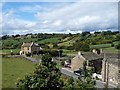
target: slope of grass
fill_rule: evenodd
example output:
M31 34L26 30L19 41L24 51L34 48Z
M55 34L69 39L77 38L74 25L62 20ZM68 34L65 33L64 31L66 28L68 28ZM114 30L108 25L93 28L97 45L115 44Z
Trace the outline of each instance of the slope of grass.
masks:
M41 40L38 42L43 43L49 43L47 42L51 43L55 43L61 41L59 39L61 38L48 38L46 39Z
M96 45L90 45L90 48L106 48L111 47L111 44L100 44Z
M13 53L19 53L20 51L20 49L3 49L4 50L0 50L1 52L6 53L11 53L11 50L12 50Z
M18 78L24 78L24 76L28 73L32 73L34 71L35 67L35 63L33 63L29 61L23 60L25 59L17 58L2 58L2 87L5 88L15 88L16 87L15 83L16 83Z
M74 45L72 44L76 42L75 41L79 39L78 35L77 37L72 37L67 40L64 42L57 44L60 46L71 46Z
M105 52L118 53L118 49L115 49L115 47L111 47L107 48L103 48L104 53Z
M116 45L120 43L120 41L117 41L112 43L115 45Z

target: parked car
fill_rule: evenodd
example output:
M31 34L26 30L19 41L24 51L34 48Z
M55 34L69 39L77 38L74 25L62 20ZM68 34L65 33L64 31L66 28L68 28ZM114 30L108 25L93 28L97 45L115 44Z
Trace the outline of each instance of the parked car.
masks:
M78 76L84 76L84 71L81 69L74 71L74 74Z
M94 78L102 79L102 75L101 74L93 73L92 76Z
M69 63L65 63L65 67L71 68L71 64Z

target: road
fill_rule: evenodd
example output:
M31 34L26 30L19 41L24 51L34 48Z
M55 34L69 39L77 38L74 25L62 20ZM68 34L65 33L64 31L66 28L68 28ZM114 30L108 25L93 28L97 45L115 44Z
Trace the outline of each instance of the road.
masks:
M37 60L33 58L29 57L23 57L30 61L35 62L41 62L41 60Z
M24 56L18 55L13 55L11 56L11 55L7 57L18 58L16 57L24 58L29 61L34 62L41 62L41 58L40 60L37 60L33 58Z
M61 68L60 70L62 74L64 74L70 76L74 78L78 78L78 76L76 75L71 71L65 68Z
M66 68L61 68L60 70L62 74L64 74L72 77L77 79L79 77L73 73L74 72ZM98 80L96 80L96 86L94 87L99 88L105 88L105 82ZM110 84L109 83L109 88L116 88L117 86Z

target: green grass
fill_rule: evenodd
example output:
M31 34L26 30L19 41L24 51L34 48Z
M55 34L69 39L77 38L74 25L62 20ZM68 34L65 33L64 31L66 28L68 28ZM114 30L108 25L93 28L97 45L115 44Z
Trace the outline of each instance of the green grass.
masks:
M72 46L74 42L75 43L75 41L79 39L79 37L73 37L71 39L69 37L68 40L65 41L65 42L59 43L58 45L60 46ZM70 39L70 40L69 39Z
M117 41L112 43L115 45L116 45L120 43L120 41Z
M90 48L106 48L111 47L111 44L101 44L97 45L90 45Z
M18 78L24 78L24 76L28 73L32 73L34 71L35 67L35 63L33 63L29 61L23 60L25 59L17 58L2 58L2 87L5 88L15 88L16 87L15 83L16 83Z
M55 43L59 42L59 39L61 38L48 38L46 39L41 40L38 42L43 43L49 43L47 42L51 43Z
M70 50L65 50L64 48L63 53L64 54L74 56L78 54L78 51Z
M0 50L0 52L7 53L11 53L11 50L12 50L13 53L19 53L20 51L20 49L3 49L4 50Z
M118 49L115 49L114 47L111 47L107 48L103 48L104 53L105 52L118 53Z

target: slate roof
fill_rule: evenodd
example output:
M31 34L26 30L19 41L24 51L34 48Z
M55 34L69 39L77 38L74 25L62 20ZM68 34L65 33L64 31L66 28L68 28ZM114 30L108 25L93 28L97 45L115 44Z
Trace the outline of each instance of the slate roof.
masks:
M99 55L92 52L85 52L87 53L82 53L82 56L87 60L94 60L103 59L103 57L101 57L101 54Z
M23 43L22 47L29 47L33 45L34 44L36 46L40 46L36 43L32 43L34 42L30 43Z
M108 60L109 59L113 58L116 59L120 58L120 53L106 53L96 54L92 52L84 52L83 51L82 56L88 60L92 60L101 59L99 58L103 59L105 56Z
M29 47L33 44L31 43L23 43L23 45L21 46L25 47Z
M120 53L106 53L102 54L102 57L105 57L109 59L109 58L113 58L117 59L120 58Z
M96 60L101 59L102 60L106 59L110 61L108 62L115 65L119 65L117 64L120 63L120 53L105 53L99 54L99 55L92 52L88 52L86 53L82 53L82 55L85 59L86 57L86 60Z

